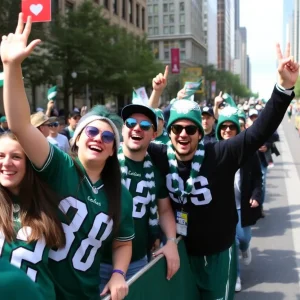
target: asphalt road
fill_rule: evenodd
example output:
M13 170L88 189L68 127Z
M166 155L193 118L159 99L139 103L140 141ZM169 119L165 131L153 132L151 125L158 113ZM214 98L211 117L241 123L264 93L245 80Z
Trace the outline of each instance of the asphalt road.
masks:
M277 157L273 155L275 166L268 171L267 180L267 190L264 208L266 213L266 217L260 220L252 230L252 239L251 243L252 255L252 263L248 266L242 266L241 274L242 286L242 291L236 294L235 300L281 300L285 299L292 300L296 299L300 300L300 281L299 277L300 271L300 138L294 126L294 121L288 122L287 116L283 121L279 129L280 141L277 146L282 155Z

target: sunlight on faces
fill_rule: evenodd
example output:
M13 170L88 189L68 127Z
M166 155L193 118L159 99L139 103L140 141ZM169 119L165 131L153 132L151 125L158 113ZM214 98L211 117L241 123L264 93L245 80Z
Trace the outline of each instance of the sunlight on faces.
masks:
M26 172L26 157L24 152L21 146L18 142L14 140L9 137L4 137L0 139L0 183L3 187L7 188L10 192L16 195L19 194L20 184L24 177Z
M203 137L202 136L198 129L195 134L191 135L186 134L186 129L182 130L180 134L174 134L171 129L169 135L172 143L176 151L176 155L180 160L184 161L191 160L198 147L199 140ZM172 125L180 125L185 127L189 125L196 125L195 123L189 120L180 120L173 123Z
M42 132L45 137L48 137L50 132L50 129L47 123L46 125L44 124L43 124L38 127L41 132Z
M49 126L49 133L52 134L58 134L59 130L59 124L57 121L57 126L56 127L54 126Z
M145 151L148 147L151 141L155 139L157 135L154 131L153 125L149 130L143 130L141 129L139 124L138 124L133 128L128 128L124 123L122 130L123 141L123 145L130 151L134 152ZM138 123L145 120L151 123L152 125L152 121L146 116L142 114L135 113L130 116L130 118L132 118L136 119Z
M76 145L78 148L78 157L82 164L86 165L90 162L97 162L102 163L106 161L110 156L112 156L115 150L114 141L110 143L104 143L101 137L101 133L105 131L110 131L108 132L114 133L113 128L106 122L101 120L97 120L88 124L87 126L92 126L97 128L100 132L94 137L90 137L85 133L86 127L83 130L79 136L76 141Z
M202 113L202 124L204 131L211 131L215 122L215 121L214 117L206 113Z
M220 126L220 133L221 137L225 140L229 139L237 135L237 130L236 126L233 122L225 121ZM234 127L234 128L232 131L228 126L235 126ZM226 128L223 129L222 126L227 126Z

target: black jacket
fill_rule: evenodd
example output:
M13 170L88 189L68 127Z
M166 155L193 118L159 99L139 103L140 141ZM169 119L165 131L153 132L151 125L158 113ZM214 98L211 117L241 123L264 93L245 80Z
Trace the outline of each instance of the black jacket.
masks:
M214 143L209 143L205 145L205 156L193 189L191 194L179 200L173 192L172 181L172 176L169 172L169 167L167 155L167 146L150 143L148 150L152 160L166 177L166 183L169 193L173 210L183 210L188 213L188 230L187 235L184 239L188 254L198 256L215 254L230 248L235 240L236 227L237 221L237 214L233 184L236 171L242 166L275 131L281 122L290 103L294 96L289 96L279 91L275 87L270 100L267 103L265 108L252 126L231 139ZM189 176L191 167L191 161L187 162L178 161L179 184L179 188L184 189L185 183Z
M250 226L255 224L258 219L262 217L261 212L261 205L255 208L251 208L249 201L252 199L256 200L261 204L262 188L262 175L260 163L257 153L249 159L240 169L241 183L241 221L242 227Z
M211 132L211 133L208 134L204 136L204 141L205 145L207 143L215 142L217 141L214 127Z

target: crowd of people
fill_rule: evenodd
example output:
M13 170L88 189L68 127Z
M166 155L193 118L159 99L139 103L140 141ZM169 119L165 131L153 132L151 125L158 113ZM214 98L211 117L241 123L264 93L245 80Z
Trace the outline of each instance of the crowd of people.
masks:
M278 70L278 81L267 104L255 103L247 109L228 104L222 92L217 96L213 107L201 107L196 102L186 99L186 92L183 88L172 103L162 111L158 107L160 97L167 85L168 67L152 81L153 91L148 105L132 104L123 107L120 117L101 106L70 112L67 127L63 119L51 116L54 103L50 100L45 113L41 111L31 114L24 87L21 64L41 41L36 39L28 44L31 27L30 16L24 26L21 13L16 31L2 37L1 56L4 72L4 86L3 93L5 117L1 118L0 171L0 293L20 300L24 294L32 294L32 299L96 299L109 293L112 300L124 299L128 293L127 280L139 271L155 256L163 254L167 262L166 280L171 280L180 268L180 259L177 247L177 237L181 235L186 248L190 267L201 298L205 300L233 299L235 292L241 290L239 251L245 264L251 263L251 226L263 216L266 170L271 164L271 152L278 137L276 131L294 96L293 90L300 68L290 55L288 46L285 57L277 44Z

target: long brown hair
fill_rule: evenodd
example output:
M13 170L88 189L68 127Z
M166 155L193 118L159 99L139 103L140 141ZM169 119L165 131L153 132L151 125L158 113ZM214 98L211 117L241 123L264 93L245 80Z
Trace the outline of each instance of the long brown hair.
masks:
M104 186L104 190L106 194L108 201L108 213L109 217L113 220L113 233L116 234L120 223L121 209L121 176L120 167L117 155L117 151L115 141L114 143L114 151L113 155L107 158L105 165L101 173L101 178L103 182ZM79 174L82 179L81 182L83 181L84 175L76 160L78 156L78 148L75 140L70 150L70 155ZM83 130L78 134L77 141L81 135ZM108 124L110 124L104 120L100 120Z
M53 247L60 248L65 246L66 240L62 225L58 217L58 210L59 198L38 176L36 172L33 168L29 159L25 155L26 163L26 173L20 184L20 188L18 197L20 206L20 219L22 226L28 226L31 228L31 232L28 238L28 243L44 238L47 246L51 248ZM13 206L12 195L8 190L0 184L0 229L3 233L7 242L11 242L15 239L16 235L13 222ZM0 135L0 139L9 138L15 141L18 141L14 134L8 131Z

